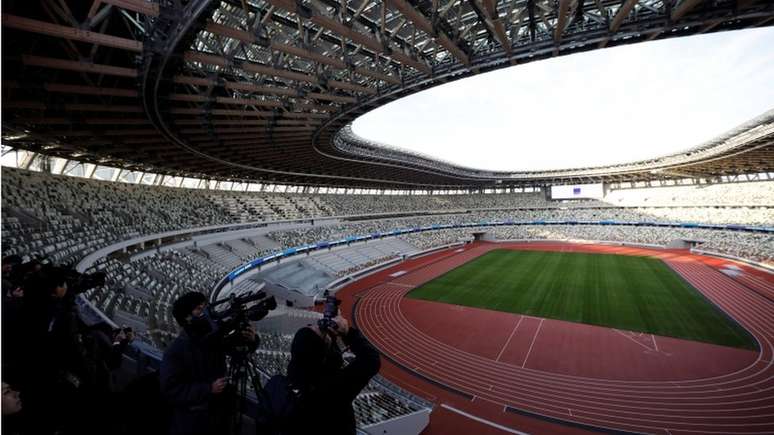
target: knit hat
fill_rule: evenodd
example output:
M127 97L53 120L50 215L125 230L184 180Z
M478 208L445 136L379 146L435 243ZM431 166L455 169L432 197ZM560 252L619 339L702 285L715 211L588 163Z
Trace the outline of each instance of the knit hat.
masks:
M190 316L193 310L202 303L206 303L207 299L202 293L196 292L189 292L180 297L174 302L172 310L173 316L181 327L184 327L188 325L187 317Z
M291 347L291 358L288 368L288 376L295 383L300 386L308 386L316 383L325 370L324 364L330 351L329 347L324 340L315 331L308 327L305 327L298 330L294 337Z

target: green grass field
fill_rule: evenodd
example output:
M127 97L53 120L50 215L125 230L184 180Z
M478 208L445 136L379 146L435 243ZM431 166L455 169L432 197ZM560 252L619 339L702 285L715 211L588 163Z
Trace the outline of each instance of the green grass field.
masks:
M410 292L407 296L414 298L597 325L750 349L756 349L755 342L740 326L726 318L721 311L659 259L636 256L529 251L494 250L439 277Z

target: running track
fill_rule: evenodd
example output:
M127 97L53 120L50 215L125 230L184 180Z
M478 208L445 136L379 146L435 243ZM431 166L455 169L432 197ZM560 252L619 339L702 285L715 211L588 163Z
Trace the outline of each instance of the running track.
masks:
M502 407L504 411L519 411L591 427L630 432L674 434L682 433L749 434L774 433L774 300L766 297L773 290L769 278L760 274L742 280L732 279L706 264L713 261L684 253L630 248L595 247L555 244L509 245L516 249L543 249L611 251L624 255L658 255L679 274L748 330L760 344L760 354L751 364L729 373L700 379L661 381L626 381L565 375L531 369L464 351L417 329L400 308L400 300L413 288L492 249L505 247L499 244L476 244L462 252L450 251L414 265L406 274L380 282L356 295L357 303L355 310L357 325L376 346L395 363L447 388Z

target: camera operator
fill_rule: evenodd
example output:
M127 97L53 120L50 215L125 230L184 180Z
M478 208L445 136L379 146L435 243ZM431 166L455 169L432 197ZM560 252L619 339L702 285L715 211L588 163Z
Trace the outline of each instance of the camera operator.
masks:
M85 433L84 422L78 415L89 392L90 364L88 350L84 348L81 334L83 326L78 315L73 292L68 290L67 275L65 270L53 267L42 268L32 264L32 270L24 280L23 331L23 343L21 351L23 355L22 381L21 385L30 418L31 433Z
M123 359L122 355L134 338L134 331L130 328L125 328L115 329L104 321L93 325L89 329L89 339L93 350L95 367L94 378L95 390L99 393L104 396L114 392L113 377L113 373L120 368Z
M235 402L233 388L227 388L226 371L226 350L216 324L210 317L206 308L207 302L203 293L189 292L176 300L173 305L173 316L183 330L166 351L162 360L160 378L162 394L173 407L169 431L173 435L209 435L229 433L230 415L237 410L230 409ZM250 327L240 332L247 342L255 342L256 337L254 328Z
M23 328L23 301L24 293L22 287L18 284L17 273L14 273L14 268L18 270L21 263L21 258L13 255L2 258L2 289L3 293L2 306L2 317L3 321L2 336L3 349L2 356L3 377L15 381L21 372L23 366L22 361L22 353L23 337L21 332Z
M379 352L367 341L357 329L350 327L348 321L335 313L335 317L327 318L327 328L323 322L302 328L295 334L291 347L291 359L287 369L287 380L277 376L270 380L262 394L257 422L259 434L303 435L322 432L340 435L356 434L356 425L352 402L380 368ZM356 357L345 365L338 342L342 342Z
M10 255L2 258L2 290L4 298L4 303L14 299L23 297L23 291L18 284L16 274L14 273L14 269L21 265L22 261L21 257L14 255Z

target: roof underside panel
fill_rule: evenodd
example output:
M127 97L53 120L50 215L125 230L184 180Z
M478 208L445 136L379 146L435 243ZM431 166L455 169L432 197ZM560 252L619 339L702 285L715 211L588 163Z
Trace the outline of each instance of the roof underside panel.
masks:
M543 173L486 173L364 143L346 128L357 116L396 99L433 86L499 68L592 49L656 39L774 24L773 2L724 0L665 2L661 0L594 1L572 0L366 0L340 3L334 0L189 0L181 3L137 0L95 0L91 2L4 1L3 26L3 144L67 158L176 175L295 184L391 188L471 187L540 185L564 180L631 181L691 174L706 176L773 171L771 114L758 119L759 134L685 158L641 163L633 166L571 170Z

